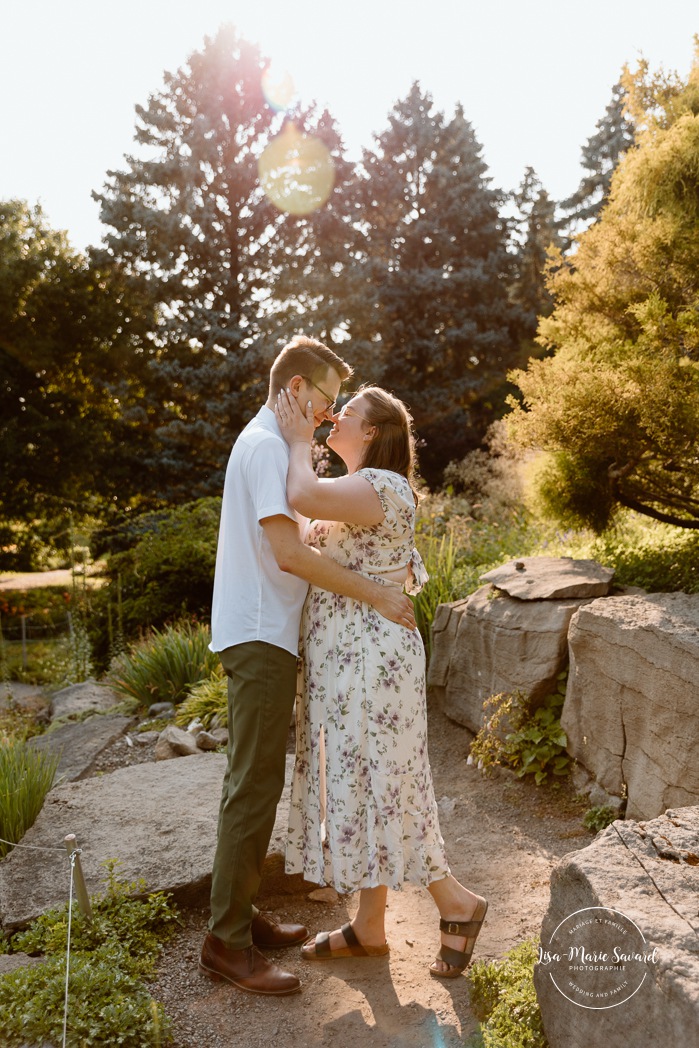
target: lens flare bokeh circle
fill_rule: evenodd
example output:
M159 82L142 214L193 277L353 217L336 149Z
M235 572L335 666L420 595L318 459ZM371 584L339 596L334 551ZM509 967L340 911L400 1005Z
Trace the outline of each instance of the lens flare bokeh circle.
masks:
M290 121L264 150L258 161L258 172L263 191L280 211L300 216L309 214L321 207L327 200L333 188L335 175L334 166L329 150L319 138L299 131Z
M262 89L265 99L272 109L277 112L289 109L296 93L293 78L287 70L271 63L265 69L262 75L261 82Z

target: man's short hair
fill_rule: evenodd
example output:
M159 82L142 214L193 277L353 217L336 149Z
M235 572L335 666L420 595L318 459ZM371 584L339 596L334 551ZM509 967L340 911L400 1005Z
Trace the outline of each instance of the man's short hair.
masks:
M270 374L270 393L275 394L285 387L294 375L300 375L313 381L321 381L327 374L328 369L332 368L344 383L353 373L353 368L327 346L316 340L302 335L298 335L285 345L274 361Z

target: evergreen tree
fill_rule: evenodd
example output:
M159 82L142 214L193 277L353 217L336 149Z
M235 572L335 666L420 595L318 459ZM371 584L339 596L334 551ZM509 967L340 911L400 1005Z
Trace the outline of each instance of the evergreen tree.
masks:
M498 213L499 196L489 186L480 146L460 106L450 121L433 109L432 98L415 83L407 97L393 108L386 131L377 137L374 150L364 152L364 179L361 187L363 248L362 278L366 294L361 336L381 367L381 380L410 405L421 442L420 458L422 473L431 484L439 483L444 466L478 444L503 399L505 373L515 360L518 311L509 303L507 290L511 267L504 228Z
M525 399L511 417L511 429L523 445L543 449L549 456L538 487L546 505L563 523L605 529L620 506L683 528L699 528L699 261L699 47L687 82L647 77L647 65L626 77L639 128L635 148L627 153L613 176L609 202L596 223L580 237L575 258L561 265L550 282L556 309L540 326L540 340L555 356L530 363L528 370L515 376Z
M615 84L612 90L612 97L603 117L596 125L596 132L582 148L582 165L586 173L575 193L561 203L560 207L565 214L565 223L571 237L585 229L596 220L608 200L612 176L622 156L630 149L634 142L634 123L625 112L626 91L621 81Z
M137 456L149 446L148 413L143 409L145 365L138 328L147 326L150 318L142 312L142 302L129 295L116 269L100 270L69 246L65 234L50 229L39 207L31 208L19 200L0 203L0 492L0 507L5 516L19 518L57 514L66 503L79 512L95 509L95 500L127 502L139 487Z
M554 304L546 285L546 273L550 248L561 248L563 243L556 214L556 204L549 196L533 168L527 167L520 187L512 196L517 210L512 222L516 260L511 292L513 300L522 308L523 335L528 355L536 349L531 343L536 332L538 318L549 315Z
M190 57L185 67L164 77L164 89L150 97L147 107L137 106L139 156L126 157L128 169L110 173L103 193L95 194L108 227L103 255L117 260L136 285L146 283L159 314L153 341L154 397L161 416L159 455L153 465L160 478L160 493L167 498L192 497L219 492L231 443L265 396L269 365L284 340L301 327L309 333L326 334L331 324L328 309L319 314L328 297L328 286L316 280L319 258L335 260L343 255L342 187L352 172L341 156L342 145L329 115L299 110L284 118L264 98L261 81L267 64L256 48L227 26ZM295 138L301 150L311 134L323 141L334 162L334 187L325 206L310 214L285 213L264 193L257 163L279 133Z

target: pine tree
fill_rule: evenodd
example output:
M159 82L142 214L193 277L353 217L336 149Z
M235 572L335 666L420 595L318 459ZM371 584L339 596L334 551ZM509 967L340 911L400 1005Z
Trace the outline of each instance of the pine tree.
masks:
M528 356L535 348L531 343L536 332L539 317L550 315L554 303L546 285L546 273L550 248L562 248L564 243L559 231L555 202L551 199L533 169L528 166L520 187L513 195L516 212L511 224L513 228L513 239L516 251L515 271L512 283L512 298L522 309L523 336Z
M460 106L450 121L433 108L432 98L415 83L407 97L393 108L387 130L377 137L375 148L363 155L363 277L366 294L364 341L372 346L382 369L382 381L411 406L421 442L420 461L423 474L431 484L438 483L445 465L478 444L503 399L505 373L515 360L517 315L507 293L511 267L503 224L498 213L499 196L489 186L480 146Z
M582 148L582 165L586 173L575 193L561 203L569 236L579 233L595 221L608 200L612 175L622 156L630 149L634 142L634 123L625 112L626 91L621 81L613 86L611 99L602 118L596 125L597 131Z
M164 89L150 97L147 107L137 106L139 155L126 157L128 169L110 173L104 192L94 195L101 205L101 218L111 229L104 240L107 259L116 259L137 285L147 282L159 319L153 338L154 395L161 418L159 455L153 464L163 497L192 497L219 492L231 443L265 397L269 366L283 340L299 329L326 332L331 322L328 315L317 316L323 297L314 280L322 245L331 258L342 254L332 239L343 236L342 187L352 172L341 156L342 143L327 112L317 116L312 109L279 115L265 100L261 84L267 64L257 47L240 38L232 27L226 27L190 57L185 67L164 76ZM326 204L314 214L289 214L277 207L264 193L258 164L263 153L279 134L295 136L303 149L304 134L323 140L334 163L334 187Z

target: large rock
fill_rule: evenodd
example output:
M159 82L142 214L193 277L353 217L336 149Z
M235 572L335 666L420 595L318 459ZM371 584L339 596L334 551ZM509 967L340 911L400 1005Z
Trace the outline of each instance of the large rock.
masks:
M440 700L447 715L477 733L483 722L483 702L494 694L519 690L537 702L555 690L558 676L568 663L567 634L571 618L581 605L581 599L525 601L503 595L489 584L480 588L466 600L439 606L433 624L433 649L427 684Z
M525 600L545 600L575 598L593 598L609 595L615 570L604 567L595 561L569 558L535 557L525 557L497 567L481 576L481 582L490 583L510 596Z
M577 945L577 936L585 934L583 922L603 915L593 909L588 915L577 912L598 906L614 910L610 942L621 943L621 948L642 938L647 961L615 972L603 969L580 976L572 968L569 976L558 979L560 990L552 982L554 963L540 963L535 966L534 979L549 1048L587 1048L604 1044L606 1048L626 1048L630 1045L684 1045L696 1039L699 1014L699 807L670 810L650 823L615 822L583 850L566 855L552 873L550 905L542 924L541 949L559 941ZM576 999L576 990L569 987L568 978L579 986L583 979L596 980L601 992L624 986L616 1008L613 999ZM570 916L574 915L581 929L572 936ZM589 935L603 935L592 923ZM638 990L628 999L623 999L638 983Z
M90 679L84 682L70 685L54 694L51 703L51 715L53 720L63 717L79 715L87 713L103 713L124 702L125 696L119 694L109 687Z
M38 750L59 755L59 762L54 782L61 782L77 780L88 774L99 754L124 734L130 725L134 723L133 719L118 715L106 714L92 716L80 722L69 722L51 731L30 740L30 745Z
M196 736L174 725L169 725L161 732L156 744L154 755L156 761L171 759L176 757L197 755L201 752L197 745Z
M575 614L570 627L570 673L561 723L568 736L568 750L610 795L628 795L627 816L631 818L653 818L669 807L699 803L699 597L679 593L612 597L588 603Z
M50 907L67 901L69 882L69 861L62 841L67 834L74 833L82 850L81 862L90 894L103 889L104 860L118 858L120 878L129 881L144 879L146 891L169 891L181 903L202 903L208 899L216 838L217 818L226 759L224 754L203 754L176 760L138 764L106 775L56 787L49 793L38 819L20 843L50 849L46 851L15 849L0 863L0 918L8 931L21 927ZM268 853L271 864L280 867L288 820L289 786L294 757L288 755L286 781Z

